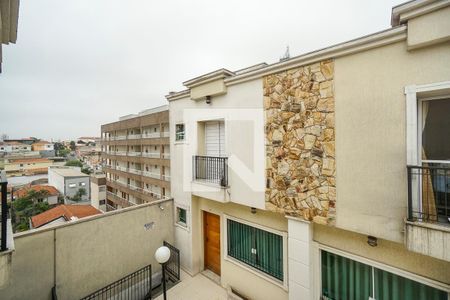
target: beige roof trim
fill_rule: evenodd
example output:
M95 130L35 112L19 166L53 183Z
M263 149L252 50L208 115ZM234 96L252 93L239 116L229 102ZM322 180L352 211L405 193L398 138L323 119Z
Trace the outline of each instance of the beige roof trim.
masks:
M399 26L394 28L393 28L366 36L319 50L301 55L282 62L279 62L257 70L228 78L224 80L226 85L228 86L255 79L271 74L281 72L285 70L313 63L327 59L348 55L386 45L401 41L406 40L407 36L407 26Z
M217 70L200 76L190 80L183 82L183 85L189 88L192 88L212 81L225 78L234 75L234 73L226 69L222 68L222 69Z
M392 8L391 25L395 26L406 23L410 19L432 12L450 5L450 0L416 0L414 1L410 1L399 5Z
M177 92L172 92L168 95L165 96L168 101L173 101L181 99L188 97L190 97L190 90L188 89L185 90Z

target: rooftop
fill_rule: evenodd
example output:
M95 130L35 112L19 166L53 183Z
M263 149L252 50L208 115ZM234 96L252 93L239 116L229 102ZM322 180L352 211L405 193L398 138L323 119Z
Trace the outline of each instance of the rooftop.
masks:
M15 196L19 198L25 196L28 192L32 190L37 192L42 191L47 191L49 196L54 196L59 194L59 193L55 187L48 185L33 185L35 186L27 187L18 190L15 192Z
M31 145L38 145L53 144L51 142L45 141L38 141L40 142L36 142Z
M9 159L12 161L9 163L15 163L13 164L22 163L46 163L44 162L52 163L52 160L51 160L44 158L22 158L20 159Z
M67 221L73 220L74 218L78 219L94 215L101 214L101 211L97 210L97 209L90 205L60 205L47 211L46 211L31 218L31 222L34 228L37 228L53 221L61 217L62 217Z
M70 167L52 167L49 169L61 176L66 177L89 177L89 175L82 173L79 169Z

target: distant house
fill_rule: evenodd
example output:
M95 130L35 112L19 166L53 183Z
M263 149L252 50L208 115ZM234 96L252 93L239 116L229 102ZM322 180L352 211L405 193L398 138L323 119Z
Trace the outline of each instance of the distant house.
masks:
M90 176L91 198L91 205L98 209L103 210L101 211L106 211L106 175L104 174L94 174Z
M45 191L48 193L45 197L38 199L38 202L46 202L51 205L57 204L58 202L58 197L59 193L57 189L53 186L47 185L33 185L35 186L26 187L18 190L14 192L13 196L15 200L16 199L21 198L25 196L31 191L39 192L41 191Z
M4 166L5 171L10 174L19 175L26 175L43 174L47 173L48 166L52 166L53 161L45 158L22 158L20 159L8 159Z
M40 141L32 144L32 150L35 151L39 151L40 154L44 157L48 157L55 156L54 144L50 142L46 141Z
M53 166L53 167L48 168L48 181L49 185L55 186L60 193L64 195L65 200L64 201L65 204L73 204L77 203L86 204L86 202L90 201L90 176L86 174L82 173L80 168L74 167ZM81 198L81 200L77 202L72 200L77 193L80 189L83 189L87 192Z
M32 151L32 149L31 145L20 142L14 141L6 141L4 142L5 146L9 146L10 147L5 147L5 150L10 150L10 152L27 152Z
M86 217L101 214L102 212L90 205L60 205L53 208L35 216L31 217L30 226L32 228L38 228L47 227L59 224L61 224L80 219Z

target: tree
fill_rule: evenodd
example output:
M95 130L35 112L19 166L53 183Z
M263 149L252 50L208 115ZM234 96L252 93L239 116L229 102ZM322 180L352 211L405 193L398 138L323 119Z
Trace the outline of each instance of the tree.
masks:
M78 167L82 168L83 166L82 162L78 160L70 160L66 162L65 166L71 166Z
M76 145L75 141L71 141L70 144L70 149L73 151L77 150L76 149Z
M44 190L40 191L31 190L25 195L15 200L12 207L14 211L15 218L13 219L14 223L14 231L17 232L24 231L29 229L29 220L31 217L41 213L51 208L47 202L38 202L42 199L48 197L48 192Z
M77 202L81 201L83 196L87 195L87 193L86 189L82 188L80 188L73 197L69 198L71 200Z
M82 168L81 171L83 173L89 175L92 173L90 169L88 168Z
M58 156L62 157L66 157L70 152L70 150L65 148L64 149L58 150L57 155Z

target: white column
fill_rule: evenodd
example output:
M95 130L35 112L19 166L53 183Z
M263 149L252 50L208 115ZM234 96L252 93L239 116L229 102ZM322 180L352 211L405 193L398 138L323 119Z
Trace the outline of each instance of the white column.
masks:
M296 218L288 217L288 267L289 289L289 300L308 300L313 298L312 284L312 257L311 252L312 230L312 226L309 222Z

